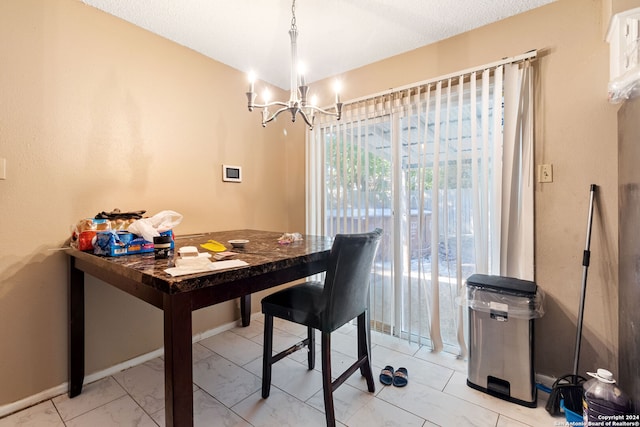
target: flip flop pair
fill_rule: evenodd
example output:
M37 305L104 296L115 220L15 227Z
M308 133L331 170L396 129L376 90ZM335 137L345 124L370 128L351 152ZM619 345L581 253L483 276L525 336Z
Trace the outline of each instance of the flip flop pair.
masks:
M394 373L394 368L388 365L381 371L379 379L382 384L389 385L393 385L397 387L403 387L407 385L408 381L408 373L407 369L403 367L399 368Z

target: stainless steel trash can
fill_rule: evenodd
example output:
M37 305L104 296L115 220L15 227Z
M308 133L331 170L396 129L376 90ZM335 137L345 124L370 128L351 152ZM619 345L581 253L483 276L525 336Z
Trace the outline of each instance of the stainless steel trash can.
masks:
M534 320L543 314L541 293L534 282L506 277L475 274L467 278L467 297L469 328L468 386L509 401L528 407L536 407L537 401L534 366Z

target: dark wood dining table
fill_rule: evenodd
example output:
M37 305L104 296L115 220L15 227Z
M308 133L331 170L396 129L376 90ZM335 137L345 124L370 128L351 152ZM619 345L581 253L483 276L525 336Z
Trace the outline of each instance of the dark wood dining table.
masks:
M84 278L86 273L122 290L162 310L164 314L164 350L166 426L193 426L192 316L192 311L236 298L241 298L241 315L243 325L248 325L251 312L251 294L266 289L310 276L325 271L332 242L330 238L318 236L303 235L301 240L286 244L277 242L283 233L246 229L196 234L175 237L175 249L185 246L195 246L202 252L207 252L199 245L213 239L228 246L227 241L233 239L246 239L250 241L241 249L229 249L238 253L232 258L247 262L245 266L173 277L164 270L173 265L173 259L155 259L153 253L107 257L72 249L68 250L69 260L69 397L75 397L81 393L84 379L85 360L84 345Z

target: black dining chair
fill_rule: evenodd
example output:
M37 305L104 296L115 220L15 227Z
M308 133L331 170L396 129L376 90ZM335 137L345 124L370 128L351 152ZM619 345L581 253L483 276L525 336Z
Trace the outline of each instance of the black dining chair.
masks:
M262 311L265 315L262 390L262 397L267 398L270 393L272 365L283 358L306 346L308 350L308 366L311 371L315 365L315 328L321 332L321 352L324 401L327 426L335 426L335 415L333 401L333 392L359 368L362 375L366 378L368 390L373 393L375 389L370 360L369 333L370 329L368 315L369 283L372 266L382 233L380 228L372 232L357 234L336 234L330 254L324 283L310 281L290 287L267 296L262 301ZM358 360L333 382L331 372L331 333L357 316L357 336ZM273 316L307 326L307 338L276 355L272 355L273 333Z

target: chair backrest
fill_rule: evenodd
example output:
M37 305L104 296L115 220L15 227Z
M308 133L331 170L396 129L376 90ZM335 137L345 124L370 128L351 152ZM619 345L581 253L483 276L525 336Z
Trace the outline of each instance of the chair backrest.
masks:
M323 296L325 309L322 318L322 327L325 332L333 331L359 315L367 309L368 305L370 275L373 263L382 233L382 229L377 229L373 232L357 234L337 234L333 243L325 278Z

